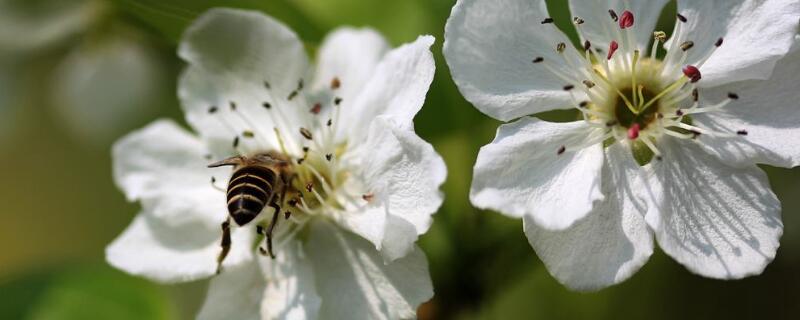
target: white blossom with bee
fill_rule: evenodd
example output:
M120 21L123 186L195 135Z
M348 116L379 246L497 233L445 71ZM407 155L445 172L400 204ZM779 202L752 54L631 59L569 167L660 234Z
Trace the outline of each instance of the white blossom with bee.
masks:
M107 248L107 261L124 271L163 282L182 282L213 277L199 319L395 319L415 317L417 307L433 296L426 258L414 242L427 231L443 198L439 188L446 176L445 163L432 147L414 133L413 118L423 105L435 68L430 47L435 39L427 35L393 50L377 32L367 29L340 28L328 35L319 49L316 67L309 63L302 41L283 24L259 12L214 8L197 19L185 32L178 53L188 64L179 82L179 95L191 132L168 120L160 120L120 140L113 149L114 178L129 200L141 202L142 211L128 228ZM230 223L231 247L218 271L217 265L223 231L219 227L229 216L225 188L233 170L228 166L208 168L209 164L228 159L237 164L269 154L270 164L279 163L281 167L266 177L273 184L278 171L285 182L275 204L285 211L273 216L273 208L264 204L247 208L265 208L256 217ZM267 252L261 232L269 227L274 216L277 220L272 239L274 259ZM231 206L232 210L243 210L243 202ZM263 184L253 192L274 189ZM249 194L231 196L239 201Z

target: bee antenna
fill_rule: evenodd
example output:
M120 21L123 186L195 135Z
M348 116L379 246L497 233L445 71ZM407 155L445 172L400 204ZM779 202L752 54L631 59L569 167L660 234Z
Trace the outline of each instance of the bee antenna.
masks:
M240 164L243 162L243 158L240 156L234 156L208 165L207 167L209 168L213 168L225 166L235 166Z

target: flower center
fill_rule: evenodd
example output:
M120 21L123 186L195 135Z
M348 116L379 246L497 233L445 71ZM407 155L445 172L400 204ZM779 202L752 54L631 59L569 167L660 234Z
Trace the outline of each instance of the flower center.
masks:
M666 49L667 53L663 60L657 60L659 45L666 43L666 34L661 31L653 32L653 46L648 54L638 45L633 31L636 27L634 13L625 9L620 16L613 10L608 10L609 20L602 21L604 29L611 31L611 41L607 44L591 43L581 28L586 21L579 17L574 17L573 21L579 34L585 39L581 50L559 42L553 46L559 59L546 59L542 56L535 57L532 61L534 65L541 67L566 83L562 88L571 95L575 109L581 112L584 121L597 130L592 130L585 140L575 146L563 145L557 151L558 156L569 150L578 150L601 142L606 146L618 142L629 146L634 157L640 165L645 165L653 159L662 160L661 153L656 143L665 136L683 139L695 139L702 134L721 137L733 137L747 134L747 130L737 130L733 132L720 132L695 125L690 115L718 111L739 95L729 92L727 100L706 106L699 98L700 93L696 83L702 79L701 66L724 43L722 38L716 40L707 54L694 65L687 65L688 52L695 47L694 41L687 38L690 34L681 30L688 19L678 13L675 33ZM540 24L554 28L553 18L545 18Z

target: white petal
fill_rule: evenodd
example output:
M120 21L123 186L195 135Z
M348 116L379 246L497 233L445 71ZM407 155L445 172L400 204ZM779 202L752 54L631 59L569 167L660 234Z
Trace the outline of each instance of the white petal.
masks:
M647 52L647 46L653 37L653 31L664 7L668 0L635 1L630 3L630 7L626 7L624 0L612 0L592 1L570 0L569 5L573 16L579 17L585 21L579 28L584 40L589 39L593 45L606 49L612 40L622 43L623 39L617 35L615 30L619 30L619 24L612 19L608 10L614 10L619 18L626 9L633 13L635 21L632 30L637 46L641 52ZM621 30L619 34L623 34L627 31Z
M538 56L570 76L577 74L555 50L558 43L571 44L567 37L552 24L541 24L544 18L549 17L544 0L461 0L456 3L446 26L443 52L453 77L462 94L481 111L497 119L505 121L547 110L571 108L570 94L562 89L567 83L549 72L540 65L533 64L532 60ZM565 52L571 58L575 50L571 48Z
M352 101L363 89L373 75L379 62L390 49L389 43L377 31L367 28L362 29L344 28L339 28L328 34L322 44L318 54L318 62L313 87L314 91L330 90L334 78L339 80L340 88L332 90L335 95L343 99L342 105L346 106L350 105Z
M709 0L707 1L678 1L678 12L689 20L683 26L680 43L689 40L694 42L694 47L690 50L686 64L695 64L709 52L720 37L724 39L723 43L701 68L703 79L698 84L704 87L710 87L741 80L769 78L775 65L789 50L797 33L800 13L800 2L793 0Z
M73 49L57 68L52 76L53 88L50 97L50 104L60 116L61 123L81 140L102 144L105 140L131 128L126 128L132 121L153 113L164 94L163 72L153 52L139 42L123 37L110 37L101 42L96 42Z
M161 219L146 213L141 213L136 217L128 228L106 248L106 259L113 266L132 274L146 277L153 280L166 283L190 281L207 277L215 273L217 265L217 257L221 249L220 244L222 233L220 226L213 228L197 223L178 226L170 226ZM223 265L223 272L227 272L229 268L246 263L252 263L252 250L251 246L255 232L248 228L235 228L232 235L232 247Z
M744 129L748 135L731 138L713 137L709 135L701 135L700 140L705 148L728 165L744 166L760 163L783 167L792 167L800 165L800 114L798 110L800 106L800 90L797 90L797 76L800 72L800 51L796 51L780 61L770 79L745 81L703 91L701 96L719 101L725 98L730 91L739 95L739 100L733 101L718 112L697 115L693 118L698 125L717 131L733 133Z
M202 223L208 228L218 228L227 215L225 192L214 188L210 177L215 176L219 185L228 179L230 169L208 169L207 164L211 161L206 158L208 152L205 146L200 140L169 120L159 120L142 129L134 132L119 140L113 147L113 164L114 180L124 192L129 201L140 201L145 211L163 220L165 224L176 225L191 223Z
M341 218L343 226L373 242L389 262L403 256L413 249L418 236L425 233L432 223L431 215L437 211L443 200L443 195L439 190L447 175L444 162L431 145L420 138L411 130L406 129L397 119L381 116L373 121L367 141L363 150L365 160L360 174L367 191L373 195L373 199L357 212L347 212Z
M259 269L257 263L251 261L236 267L227 269L221 274L211 280L205 300L196 319L203 320L233 319L248 320L257 320L262 319L260 308L263 299L266 282Z
M552 123L526 117L512 123L501 126L494 141L480 150L474 169L474 176L470 194L471 201L476 207L495 210L513 217L528 215L541 227L552 230L560 230L568 227L591 211L594 203L604 199L600 186L603 157L602 145L599 143L574 151L594 130L582 121L569 123ZM566 151L559 155L558 150L566 146Z
M434 76L435 66L430 48L435 39L431 36L420 36L415 42L404 45L392 50L383 58L374 71L374 75L369 79L361 94L356 97L351 107L342 110L343 124L350 130L349 138L356 141L364 139L373 119L380 115L389 115L405 121L409 124L424 103L427 92Z
M571 227L562 231L549 231L539 227L526 215L524 222L525 232L531 245L554 277L571 289L585 291L597 290L626 280L645 264L653 250L653 237L643 218L650 204L642 196L642 184L639 167L628 151L617 143L606 149L607 161L603 171L603 192L608 196L587 217L577 222Z
M190 64L179 81L179 94L188 122L204 137L213 142L215 146L230 153L232 141L245 130L251 130L256 134L256 139L243 139L244 149L249 142L261 144L249 149L277 148L278 144L273 130L276 126L297 124L301 107L292 104L298 101L289 101L288 96L296 89L308 70L308 60L302 44L295 34L284 25L270 17L258 12L230 9L211 9L199 18L186 30L179 49L179 55ZM270 103L273 109L278 107L286 118L278 118L273 111L263 107L264 102ZM209 113L211 106L218 107L217 112ZM235 103L237 111L231 111L230 104ZM300 135L294 127L290 133ZM270 89L266 88L265 81L269 83ZM308 113L304 105L302 113Z
M317 319L321 301L316 291L315 284L315 277L310 260L306 255L299 241L294 241L280 248L275 260L260 256L259 261L262 266L263 276L267 278L266 288L261 306L262 317L266 319L283 319L290 320Z
M389 264L385 264L381 256L370 243L354 235L345 232L323 221L317 221L311 226L309 242L307 248L314 269L318 293L323 299L319 314L321 319L400 319L415 318L417 306L433 297L432 285L428 272L427 260L421 250L417 249L408 255Z
M704 152L691 141L674 141L677 139L666 139L659 145L664 154L663 161L653 162L655 174L651 184L657 189L660 184L659 214L647 214L647 222L655 231L659 245L664 251L693 272L708 277L726 279L739 278L760 273L775 256L783 228L780 216L781 204L771 190L765 173L755 166L740 168L730 167Z

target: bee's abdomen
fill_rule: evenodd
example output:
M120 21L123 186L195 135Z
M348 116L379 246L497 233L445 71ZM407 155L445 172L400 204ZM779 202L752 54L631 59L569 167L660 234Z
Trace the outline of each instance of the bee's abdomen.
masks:
M266 168L254 166L244 167L234 172L230 180L227 191L228 209L231 216L238 225L244 225L253 220L263 209L267 204L272 195L275 181L277 174L272 170Z

